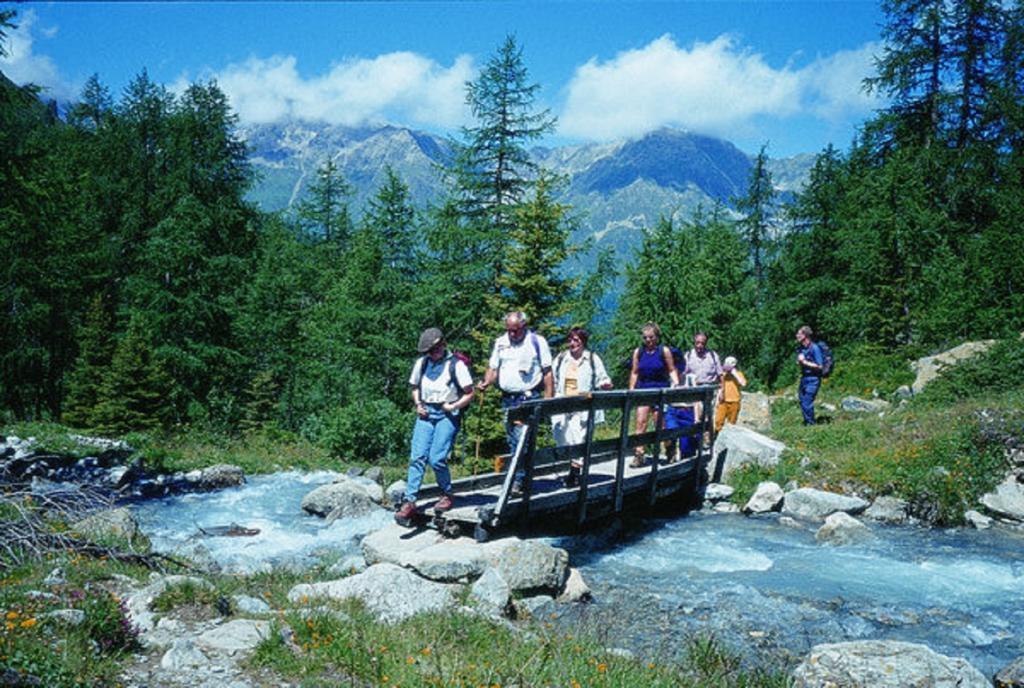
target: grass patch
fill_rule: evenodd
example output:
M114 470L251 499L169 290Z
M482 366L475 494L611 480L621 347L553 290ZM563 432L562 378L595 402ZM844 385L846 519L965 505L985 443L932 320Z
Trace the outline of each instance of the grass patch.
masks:
M987 353L953 367L909 403L893 406L882 414L856 414L838 410L833 413L821 410L824 403L837 405L847 390L827 379L816 402L819 415L831 416L829 422L805 428L795 396L774 402L772 436L788 445L779 469L742 471L734 480L739 501L759 479L795 479L802 484L832 490L857 489L868 497L889 493L909 500L913 514L937 525L956 525L963 522L963 512L976 506L979 498L1001 481L1008 467L1000 439L986 434L981 419L1013 419L1024 404L1024 343L1017 340L998 343ZM1024 422L1004 422L1009 432L1024 437ZM1001 373L1014 365L1012 374ZM994 384L997 377L1006 384ZM888 378L893 385L900 379Z
M258 648L250 661L255 666L269 668L284 676L302 681L302 685L326 685L347 683L395 686L569 686L732 686L775 688L787 685L783 674L741 670L739 661L712 640L701 646L706 650L698 657L682 663L645 663L606 649L590 638L555 633L548 624L536 624L526 636L481 618L457 613L416 617L396 626L379 625L357 602L339 604L336 614L328 611L305 617L295 612L286 616L287 625L295 631L291 644L276 632Z
M42 581L55 566L68 572L79 563L72 557L57 555L44 562L8 570L0 584L0 666L13 670L27 680L36 679L39 685L57 688L72 687L101 687L118 685L119 665L137 648L138 632L128 621L123 602L110 591L105 583L110 573L90 578L77 569L78 577L59 585L46 585ZM71 610L80 616L80 622L64 616L68 612L54 613L58 610ZM42 591L44 595L28 595L32 591ZM143 570L131 571L141 577Z

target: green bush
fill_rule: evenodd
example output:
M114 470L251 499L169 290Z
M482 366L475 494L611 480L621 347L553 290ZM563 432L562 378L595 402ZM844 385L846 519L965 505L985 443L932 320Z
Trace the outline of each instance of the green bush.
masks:
M323 418L316 440L328 452L347 461L360 461L376 464L380 463L393 464L406 461L408 453L408 444L413 420L411 415L398 409L396 405L386 399L376 399L365 402L357 402L339 408L329 413Z
M84 629L89 637L97 644L102 652L107 653L137 649L139 631L130 621L124 602L113 594L103 591L92 591L80 599L76 606L85 613Z

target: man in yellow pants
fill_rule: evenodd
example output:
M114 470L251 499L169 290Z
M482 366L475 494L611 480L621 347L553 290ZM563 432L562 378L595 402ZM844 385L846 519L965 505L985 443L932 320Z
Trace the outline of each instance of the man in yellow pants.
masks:
M736 424L741 405L742 388L746 386L747 381L744 375L737 367L737 358L730 356L725 358L722 367L722 372L720 377L721 383L718 403L715 416L715 434L719 433L727 420L732 424Z

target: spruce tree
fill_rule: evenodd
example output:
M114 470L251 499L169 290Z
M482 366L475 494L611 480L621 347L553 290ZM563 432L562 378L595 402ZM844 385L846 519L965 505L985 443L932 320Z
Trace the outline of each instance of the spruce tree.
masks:
M79 352L75 365L68 378L66 395L63 410L63 421L72 426L83 428L92 426L104 378L108 375L114 353L115 339L112 314L103 294L97 294L93 298L77 337Z
M352 224L348 206L353 190L333 161L329 159L318 168L315 179L310 185L303 200L296 206L296 214L300 223L310 238L343 248L347 245L352 231Z
M168 398L171 381L155 357L151 341L137 317L130 323L126 333L118 343L108 373L101 386L98 401L92 420L93 427L105 434L119 435L127 432L155 430L167 424L172 416L172 410Z

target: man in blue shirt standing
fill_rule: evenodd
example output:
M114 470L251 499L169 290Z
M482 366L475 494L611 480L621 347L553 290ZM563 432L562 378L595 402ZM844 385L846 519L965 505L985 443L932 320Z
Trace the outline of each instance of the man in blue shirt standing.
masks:
M801 370L798 395L805 425L815 425L814 406L814 401L820 387L822 377L824 358L818 345L812 341L813 331L809 326L804 325L796 332L796 340L798 344L796 361Z

